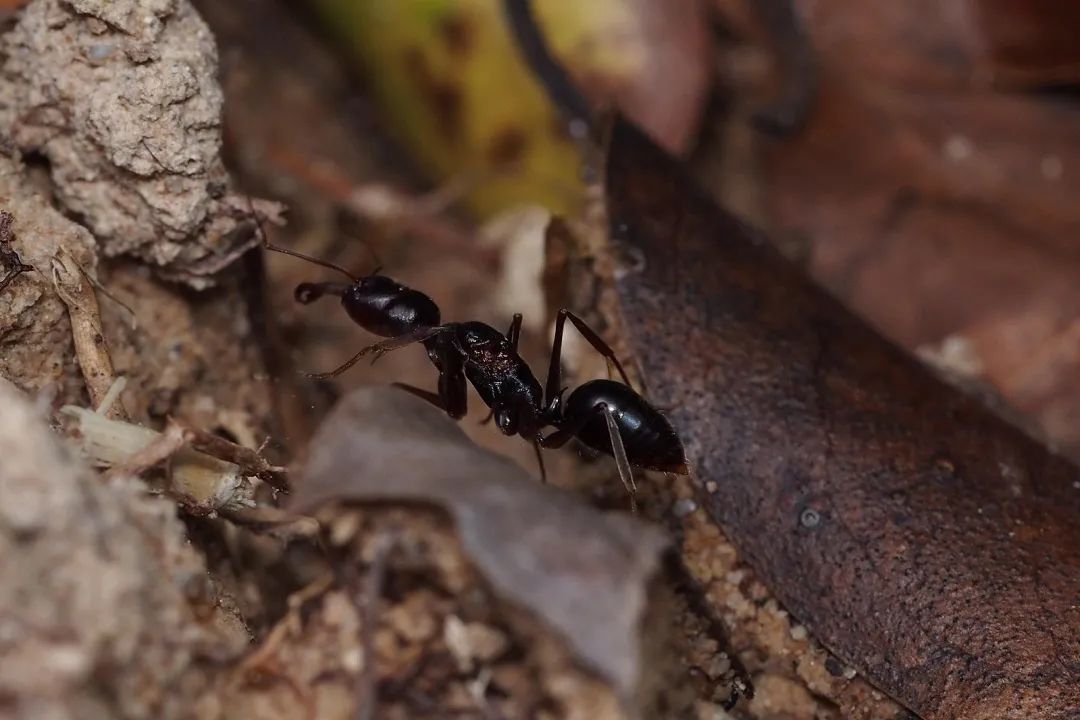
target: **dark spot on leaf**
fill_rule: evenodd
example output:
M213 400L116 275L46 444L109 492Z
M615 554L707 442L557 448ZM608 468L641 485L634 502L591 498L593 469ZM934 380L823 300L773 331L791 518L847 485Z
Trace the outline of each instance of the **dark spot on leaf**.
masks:
M447 49L452 56L459 58L465 58L473 47L474 27L471 21L465 15L452 13L443 17L438 26L439 33Z
M528 142L528 138L520 128L506 128L495 135L488 148L487 154L491 163L496 166L513 165L520 161L524 155Z
M403 58L404 67L409 78L419 91L429 110L435 115L445 139L456 140L462 135L462 100L460 88L456 83L438 78L433 74L426 58L418 48L413 47L405 50Z

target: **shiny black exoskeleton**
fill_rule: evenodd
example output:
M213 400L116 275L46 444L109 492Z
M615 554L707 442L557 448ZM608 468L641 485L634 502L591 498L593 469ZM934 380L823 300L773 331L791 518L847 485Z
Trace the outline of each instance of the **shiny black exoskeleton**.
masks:
M574 437L590 448L614 456L608 424L598 409L602 404L608 407L614 415L629 463L640 468L683 474L688 472L681 441L669 421L628 385L606 379L588 381L578 387L568 397L560 417L552 419L551 424L559 428L558 432L545 439L544 447L553 447L560 436Z
M366 330L382 337L394 338L403 336L419 328L440 326L441 314L435 302L424 293L407 287L388 277L376 273L356 278L338 266L330 266L354 279L352 283L302 283L296 289L294 295L298 303L309 304L326 295L340 296L342 305L351 319ZM439 373L438 386L444 409L452 418L459 419L465 415L467 408L467 385L460 353L444 335L436 335L423 340L429 358ZM333 377L349 369L363 355L359 355L330 373L320 374L312 377Z
M632 388L612 349L582 320L564 308L558 312L546 386L542 386L518 352L522 315L516 315L505 335L489 325L476 321L442 324L439 308L429 296L377 273L358 278L336 265L270 244L263 235L264 246L339 271L351 279L350 283L303 283L296 288L296 300L307 305L325 295L338 296L350 317L360 326L387 339L361 349L351 359L331 372L308 375L319 378L336 377L369 353L375 360L388 352L416 342L423 343L440 376L437 393L402 384L397 385L443 409L454 419L465 415L467 408L467 383L471 383L489 409L499 429L506 435L519 435L534 444L543 475L540 448L558 448L574 437L594 450L614 456L622 479L633 497L634 484L630 466L682 474L688 473L683 444L667 419ZM596 380L585 383L572 392L564 402L561 384L561 355L564 327L567 320L617 369L624 382ZM545 437L543 430L550 426L556 429Z

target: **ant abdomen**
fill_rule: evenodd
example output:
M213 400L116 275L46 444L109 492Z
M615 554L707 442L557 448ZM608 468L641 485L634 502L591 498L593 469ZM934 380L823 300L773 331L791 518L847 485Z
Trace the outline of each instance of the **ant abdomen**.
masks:
M590 418L576 434L577 439L591 448L609 455L613 454L610 435L604 413L595 411L601 405L607 405L615 421L629 461L632 465L646 469L682 474L688 474L685 452L678 435L666 417L629 386L612 380L599 379L587 382L575 389L567 399L562 413L565 418Z

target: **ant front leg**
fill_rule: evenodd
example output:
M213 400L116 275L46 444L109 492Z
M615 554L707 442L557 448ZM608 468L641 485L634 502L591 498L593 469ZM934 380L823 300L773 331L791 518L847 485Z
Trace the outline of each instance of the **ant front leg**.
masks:
M561 375L561 356L564 324L568 318L581 334L605 359L610 367L614 365L625 384L632 387L626 372L609 345L579 317L567 309L563 308L558 311L555 326L555 330L546 388L545 389L545 400L549 402L560 391Z
M334 370L323 373L305 373L305 376L311 379L331 379L347 371L366 355L373 354L372 364L384 354L417 342L422 342L439 333L447 330L447 326L434 326L430 327L421 327L409 332L368 346L362 349L346 362Z
M510 341L512 350L517 353L518 349L520 334L523 318L522 313L515 313L510 326L506 334L506 338Z
M637 491L631 468L613 411L606 403L598 403L580 417L569 419L556 431L540 439L540 445L545 448L552 449L561 447L574 437L599 414L603 415L608 430L612 453L616 463L620 478L629 495L632 512L637 513L636 495Z

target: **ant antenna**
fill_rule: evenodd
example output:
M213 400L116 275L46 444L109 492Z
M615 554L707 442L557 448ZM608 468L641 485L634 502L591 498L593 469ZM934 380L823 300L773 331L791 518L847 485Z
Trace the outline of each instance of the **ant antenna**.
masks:
M275 245L270 242L259 217L254 208L251 196L247 194L246 198L250 213L256 225L258 234L265 249L295 257L302 260L334 270L346 276L353 282L357 282L359 278L340 266L287 248Z

